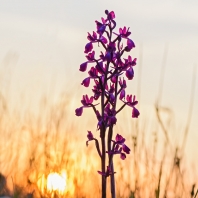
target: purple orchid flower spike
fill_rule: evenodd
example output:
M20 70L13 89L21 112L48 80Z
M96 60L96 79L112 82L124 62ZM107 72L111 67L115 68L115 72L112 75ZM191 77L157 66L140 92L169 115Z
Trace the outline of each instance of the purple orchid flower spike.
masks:
M96 20L96 30L91 33L88 32L87 38L88 40L84 50L86 60L80 66L79 70L82 72L88 72L88 76L84 78L81 83L84 87L90 87L91 83L93 83L92 94L89 98L88 94L83 95L81 102L82 106L76 109L75 112L76 116L80 116L83 114L83 110L91 107L96 117L97 122L95 128L99 131L98 135L100 139L100 143L90 130L88 131L86 145L91 141L94 141L99 156L101 160L101 164L102 170L97 172L101 175L102 183L102 192L101 197L106 198L106 178L110 176L112 198L115 197L115 184L113 160L113 156L118 154L123 161L130 152L130 148L125 143L126 139L121 134L117 134L114 141L113 138L113 130L118 121L117 118L117 114L126 106L132 107L132 118L137 118L140 114L136 106L138 102L135 97L127 93L127 84L126 80L133 80L134 76L134 67L136 64L137 58L132 58L130 54L125 59L125 53L131 51L135 46L135 44L131 38L131 31L125 25L123 28L119 28L119 32L117 34L115 31L116 24L114 11L105 10L105 17L102 17L100 21ZM97 54L94 49L95 45L96 45L104 50L99 51L99 55L97 58ZM119 107L118 99L122 100L123 105ZM108 163L107 165L106 156L108 153ZM100 109L96 108L99 103ZM121 75L126 76L125 78ZM98 104L96 104L97 100Z

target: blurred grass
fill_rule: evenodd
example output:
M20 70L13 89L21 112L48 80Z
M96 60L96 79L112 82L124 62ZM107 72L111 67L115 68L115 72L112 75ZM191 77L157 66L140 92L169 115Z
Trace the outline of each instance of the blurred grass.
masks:
M100 168L100 163L93 144L90 143L88 149L85 145L87 130L95 129L93 114L85 113L85 117L80 121L74 118L74 112L75 106L73 96L68 93L61 94L56 102L52 103L49 99L50 95L45 95L41 96L39 104L37 104L37 111L32 111L31 105L25 105L26 100L22 97L20 103L14 108L10 103L10 95L7 86L6 91L0 91L0 196L4 196L8 195L15 198L33 197L37 198L58 197L73 197L77 198L88 197L86 198L100 197L100 176L96 173ZM173 125L174 118L172 110L166 107L160 106L160 100L152 107L155 112L155 116L149 121L143 116L137 120L132 120L127 116L132 113L127 110L119 116L118 123L115 128L115 132L124 133L127 137L127 144L131 149L131 153L125 161L121 161L117 155L115 158L116 184L117 198L141 198L145 197L152 198L195 198L197 195L197 181L193 169L187 168L188 156L184 155L185 144L189 130L190 118L192 111L192 106L190 106L183 142L173 142L171 135L175 133ZM47 176L53 172L59 173L66 170L67 178L67 192L63 195L55 191L50 193L47 189L46 182ZM139 95L141 89L139 81L138 85ZM94 134L97 138L98 133L94 131ZM192 94L194 85L192 83Z
M86 131L85 126L82 126L82 134L78 134L79 127L69 119L71 115L69 95L61 95L59 103L52 105L48 104L46 97L41 100L40 112L37 116L28 111L21 115L19 111L7 111L9 105L6 98L1 104L0 135L1 139L0 150L0 170L1 174L0 181L0 195L10 195L14 197L26 197L33 192L33 197L99 197L100 187L100 178L96 171L100 169L98 158L94 157L96 154L94 147L91 143L87 149L85 145ZM160 139L159 128L162 124L167 134L171 134L171 126L165 125L162 118L162 114L171 111L156 106L156 131L149 131L148 123L145 121L143 125L139 126L138 121L132 122L123 117L129 123L130 132L127 141L131 148L131 154L125 161L121 161L117 155L115 159L116 181L117 197L157 197L155 198L164 197L194 197L197 186L196 180L192 182L188 175L194 170L186 170L184 157L177 145L173 145L164 138ZM65 196L53 194L48 192L45 185L41 183L41 178L47 178L48 174L52 172L59 172L62 170L66 170L70 188ZM115 126L117 131L124 132L124 124L120 126ZM146 137L149 136L149 141Z

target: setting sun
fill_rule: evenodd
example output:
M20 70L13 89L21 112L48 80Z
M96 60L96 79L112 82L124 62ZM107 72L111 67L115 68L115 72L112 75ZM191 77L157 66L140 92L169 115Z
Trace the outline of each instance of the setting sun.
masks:
M56 173L50 173L47 178L47 189L51 191L57 191L62 194L64 194L64 192L65 192L67 188L66 181L66 172L65 174L64 172L60 174Z
M69 179L65 170L62 170L60 173L56 172L52 172L47 175L47 176L43 174L38 181L37 184L43 195L44 194L48 194L52 195L55 193L58 195L71 195L73 194L75 189L72 179Z

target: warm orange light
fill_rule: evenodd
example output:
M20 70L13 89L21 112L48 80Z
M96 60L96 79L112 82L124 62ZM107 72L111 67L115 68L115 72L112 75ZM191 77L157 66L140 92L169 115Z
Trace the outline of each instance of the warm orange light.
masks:
M37 184L43 194L47 193L53 194L55 193L61 195L72 195L74 192L75 188L72 180L67 177L67 174L65 170L63 170L59 173L55 172L51 172L46 178L44 174L43 174L38 181Z
M64 172L60 173L62 174L54 173L50 173L47 178L47 190L52 191L57 191L61 194L65 194L64 193L67 189L66 181L67 177L66 179L66 173Z

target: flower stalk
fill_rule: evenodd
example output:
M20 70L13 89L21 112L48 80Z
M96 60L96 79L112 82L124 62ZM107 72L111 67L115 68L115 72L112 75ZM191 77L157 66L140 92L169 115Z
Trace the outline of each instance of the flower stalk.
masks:
M84 73L90 63L92 66L88 72L88 77L83 80L81 84L85 87L89 87L91 81L94 83L92 90L93 94L90 98L88 95L83 95L81 102L82 106L76 109L75 112L77 116L81 116L85 108L92 107L98 121L97 128L100 132L99 139L100 137L100 143L93 135L91 131L88 131L87 139L86 143L88 147L88 142L94 140L97 151L101 161L101 171L97 171L101 176L101 188L102 190L101 197L106 198L106 191L107 177L110 176L111 192L111 197L116 198L115 180L115 176L113 160L114 155L119 154L122 160L126 159L126 154L130 154L130 150L125 143L125 139L119 134L115 135L113 130L117 120L116 115L126 106L132 107L132 118L137 118L140 113L135 107L138 103L135 96L130 95L126 95L126 81L124 77L120 77L124 74L128 80L132 80L134 76L134 72L133 68L136 64L136 58L133 59L129 54L127 58L123 58L124 52L130 52L135 46L134 42L129 37L131 33L126 27L119 29L119 33L114 32L116 25L114 12L105 11L106 17L101 19L102 22L96 21L96 32L88 33L87 39L90 41L85 46L84 52L86 55L87 61L81 64L79 70ZM95 58L95 52L92 47L96 44L101 45L104 51L101 51L99 58ZM117 108L118 99L124 104ZM100 97L100 103L92 104L99 99ZM95 107L100 104L100 111ZM108 155L108 163L106 160L106 155ZM114 135L116 139L113 139Z

